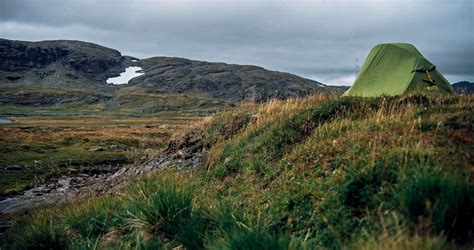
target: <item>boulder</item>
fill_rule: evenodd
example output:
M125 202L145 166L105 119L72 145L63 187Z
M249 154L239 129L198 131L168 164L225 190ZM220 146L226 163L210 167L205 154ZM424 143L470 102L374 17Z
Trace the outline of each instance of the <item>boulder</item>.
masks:
M8 166L4 169L14 171L18 171L23 169L23 167L19 165L12 165Z
M128 146L124 145L111 145L110 148L112 150L124 151L128 150Z

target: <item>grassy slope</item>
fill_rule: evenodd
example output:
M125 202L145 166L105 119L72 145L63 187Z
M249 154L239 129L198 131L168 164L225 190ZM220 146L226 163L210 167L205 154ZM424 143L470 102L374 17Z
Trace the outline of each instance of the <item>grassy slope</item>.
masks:
M98 93L94 90L54 88L40 87L6 85L0 87L0 116L60 116L83 115L92 115L116 117L137 117L163 115L166 116L199 116L237 105L238 103L215 98L206 93L171 93L155 92L149 89L132 86L127 86L111 91Z
M474 100L472 96L457 97L415 95L396 98L363 99L316 96L298 100L276 101L261 105L247 104L232 111L220 114L192 128L180 136L200 138L201 143L208 148L206 164L191 172L166 171L141 179L122 194L114 197L92 198L84 202L36 212L26 218L11 231L6 242L15 246L39 245L47 247L72 245L89 248L100 246L138 248L183 246L187 248L234 249L300 249L317 247L378 249L382 248L433 249L459 245L472 247L474 222L473 149Z

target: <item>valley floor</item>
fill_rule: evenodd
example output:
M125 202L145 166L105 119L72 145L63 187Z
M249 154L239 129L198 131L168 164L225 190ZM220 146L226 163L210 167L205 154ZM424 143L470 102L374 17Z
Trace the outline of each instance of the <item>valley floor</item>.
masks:
M120 165L143 161L158 154L167 143L172 134L200 118L175 116L138 118L134 117L116 118L104 116L27 116L25 117L9 117L12 122L0 125L0 195L6 195L18 193L37 184L41 184L47 177L61 175L69 173L92 172L109 172Z
M8 248L129 248L244 249L303 249L326 248L375 249L428 249L461 248L471 249L474 245L474 137L474 96L432 96L421 94L389 98L352 98L321 95L283 101L271 101L261 105L249 103L175 131L160 157L148 163L152 166L168 162L167 167L134 178L129 187L117 193L100 196L93 195L78 202L35 210L24 217L5 235L4 246ZM91 132L98 140L84 142L83 131L73 128L72 140L86 149L92 146L106 147L117 139L108 142L101 124L99 129ZM124 131L116 124L113 136L125 133L125 138L133 139L135 125L140 128L137 133L146 131L141 120ZM150 133L144 136L149 139L161 138ZM178 167L184 162L192 164L185 167ZM5 129L16 129L7 124ZM131 147L135 145L119 141Z

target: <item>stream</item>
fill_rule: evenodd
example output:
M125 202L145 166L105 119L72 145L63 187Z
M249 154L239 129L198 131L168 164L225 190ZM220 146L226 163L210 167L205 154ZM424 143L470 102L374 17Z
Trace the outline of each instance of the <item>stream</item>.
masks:
M51 204L58 204L67 201L73 201L93 191L100 192L106 190L107 184L113 183L115 179L122 175L129 167L121 167L121 168L109 166L107 170L77 173L68 174L68 175L53 176L49 178L43 183L25 191L20 194L4 197L0 197L0 215L19 213L39 206Z
M0 241L4 232L14 224L16 219L20 218L22 214L28 213L31 209L42 206L70 202L76 202L92 194L96 195L113 194L127 187L131 180L145 173L148 173L171 167L177 169L191 169L201 165L203 160L203 149L198 150L195 146L173 152L164 154L145 164L118 166L98 166L91 171L64 175L53 176L49 178L43 183L16 195L0 197Z
M76 201L87 196L93 192L102 193L110 189L111 185L117 186L117 183L123 183L123 181L118 181L119 178L129 167L116 168L110 167L109 171L77 173L67 175L55 176L50 177L42 184L38 185L19 194L2 197L0 195L0 237L10 227L15 223L15 219L34 208L41 206L64 203L70 201Z

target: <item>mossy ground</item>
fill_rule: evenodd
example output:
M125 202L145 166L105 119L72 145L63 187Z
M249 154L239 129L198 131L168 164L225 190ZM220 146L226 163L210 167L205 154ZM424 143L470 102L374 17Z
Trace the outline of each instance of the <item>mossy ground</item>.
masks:
M132 118L116 118L104 116L68 117L40 117L15 117L15 122L10 124L4 124L0 126L0 195L15 193L42 181L49 175L70 171L78 171L88 168L98 168L105 165L131 163L143 156L145 150L159 152L166 144L172 134L196 119L189 117ZM110 145L126 145L129 150L111 150ZM24 167L20 170L5 170L8 165L19 165ZM103 151L92 152L88 150L94 147L102 147Z
M473 128L474 112L474 100L472 96L441 96L411 95L401 97L357 98L314 96L303 99L270 102L262 105L245 104L234 110L218 114L180 133L174 137L197 137L207 149L206 163L192 171L165 170L157 174L143 177L120 195L90 199L77 203L38 211L25 218L10 231L5 244L12 247L40 246L47 248L62 247L97 248L109 247L136 248L170 248L182 246L188 249L312 249L317 248L382 249L438 249L463 247L472 248L474 240Z

